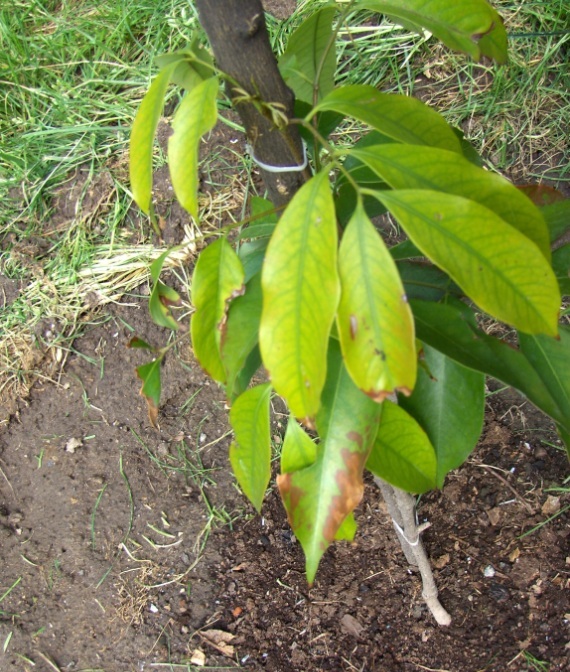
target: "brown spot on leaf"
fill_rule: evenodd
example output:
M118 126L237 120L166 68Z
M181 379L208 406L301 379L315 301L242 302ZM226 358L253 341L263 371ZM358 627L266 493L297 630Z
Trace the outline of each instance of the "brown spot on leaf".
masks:
M340 494L332 498L328 516L323 529L323 535L327 545L332 542L340 526L345 519L361 501L364 490L362 475L367 456L367 451L355 451L345 448L342 452L342 457L345 465L344 469L339 470L336 476L336 481Z
M350 333L352 340L355 340L357 332L358 326L357 320L356 316L352 315L350 317Z
M159 300L161 304L167 308L171 306L178 306L182 305L182 301L180 297L178 299L174 300L169 299L168 297L163 294L159 294Z
M347 435L347 438L351 441L356 442L360 449L364 448L363 447L363 438L361 434L357 432L353 431L349 431Z
M277 475L276 481L280 494L286 510L289 524L294 532L299 525L300 520L295 518L295 513L303 496L306 491L292 484L293 474L291 473Z

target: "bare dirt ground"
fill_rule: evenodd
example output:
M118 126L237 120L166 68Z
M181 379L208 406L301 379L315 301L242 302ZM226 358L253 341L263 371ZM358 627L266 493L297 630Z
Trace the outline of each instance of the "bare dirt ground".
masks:
M12 400L17 411L0 430L0 671L47 672L236 669L273 671L462 672L566 671L570 667L570 496L547 491L560 486L568 474L568 461L550 422L512 392L489 395L484 436L466 466L448 476L444 489L421 498L418 515L432 523L424 538L444 604L454 618L450 628L439 628L422 603L420 578L408 568L377 490L370 482L356 516L360 528L354 544L336 544L324 557L314 587L306 586L302 551L290 531L273 481L261 516L255 515L237 489L228 466L229 429L223 395L200 371L185 340L165 358L159 430L151 427L134 368L148 360L146 353L126 347L132 335L163 344L166 334L149 320L145 286L122 302L85 315L85 325L57 382L39 382L27 400ZM173 201L164 170L155 182L165 242L176 244L185 215ZM17 297L20 287L0 276L4 306ZM277 445L284 429L284 418L274 413L274 437ZM224 144L223 130L217 129L213 139ZM47 331L59 328L48 321L41 327ZM54 220L65 215L55 207ZM552 521L532 530L559 511ZM225 177L208 175L211 182Z

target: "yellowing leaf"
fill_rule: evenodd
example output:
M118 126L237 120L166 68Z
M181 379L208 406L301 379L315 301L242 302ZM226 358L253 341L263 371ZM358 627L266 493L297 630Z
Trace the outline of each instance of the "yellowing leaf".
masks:
M288 516L289 522L305 553L308 583L313 582L321 557L335 538L353 538L356 525L350 515L362 498L363 492L362 472L371 446L376 434L381 407L355 387L342 362L338 343L331 338L327 381L322 404L328 408L320 417L319 432L323 439L316 449L316 460L307 467L314 449L308 436L298 426L288 427L290 438L283 446L282 470L293 469L278 476L277 482Z
M398 220L416 246L446 272L480 307L491 315L527 333L556 335L558 331L558 314L561 300L558 285L552 269L536 245L489 209L465 198L428 190L377 191L376 196Z
M130 141L130 158L129 162L131 189L134 199L144 213L148 215L151 211L152 171L152 160L154 139L163 106L164 97L173 72L177 64L172 62L158 74L142 101L133 124Z
M319 407L321 392L326 378L326 354L328 339L338 302L339 288L337 265L337 238L335 213L327 172L323 171L314 177L299 190L286 209L277 225L266 252L262 273L263 306L260 328L260 347L262 358L276 392L284 397L294 415L310 424Z
M541 250L547 261L551 257L548 227L541 213L521 191L501 176L476 166L457 153L431 147L419 147L386 144L354 150L350 153L364 163L394 189L427 189L465 197L490 209L505 221L533 241Z
M192 280L192 302L195 308L191 321L191 337L195 355L201 365L210 376L221 383L226 383L226 374L220 353L220 346L227 315L228 303L244 292L244 276L242 264L234 251L225 238L220 238L202 251L196 264Z
M142 386L140 392L147 402L148 416L152 426L156 428L158 425L158 415L161 392L161 380L160 371L162 363L162 355L151 362L140 366L136 369L138 377L142 380Z
M414 326L412 315L396 265L384 243L359 203L344 233L339 250L339 270L341 282L341 296L337 317L337 324L344 360L348 371L356 385L374 400L381 401L397 389L410 395L416 380L416 360Z
M352 117L369 125L383 134L401 143L439 147L462 154L459 138L441 115L420 101L409 96L383 93L368 85L348 85L333 90L314 108L312 114L327 110L334 111Z
M261 510L264 495L270 480L271 452L270 435L269 408L271 388L270 383L251 388L237 398L230 411L230 422L235 433L235 440L230 447L230 461L235 475L241 488L258 512Z
M198 217L197 191L198 187L198 150L201 137L215 126L217 115L216 99L219 86L217 78L213 77L200 83L187 93L180 105L172 122L173 134L169 139L168 146L169 166L172 183L176 196L183 207L194 217Z

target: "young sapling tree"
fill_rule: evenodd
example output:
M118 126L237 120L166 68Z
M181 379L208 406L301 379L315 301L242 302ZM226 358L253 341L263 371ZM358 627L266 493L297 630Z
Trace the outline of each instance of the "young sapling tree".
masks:
M152 215L152 142L170 81L186 91L173 119L168 149L172 185L181 204L198 221L198 144L217 121L219 95L225 95L242 119L253 161L259 166L269 199L255 198L236 238L225 230L199 254L192 280L191 346L201 367L226 390L234 436L229 459L242 490L259 512L270 478L270 395L280 394L290 410L277 483L290 523L305 552L308 582L313 583L322 554L335 539L353 539L356 529L353 511L363 496L363 470L372 471L384 497L408 562L419 567L424 583L424 599L439 624L448 624L451 616L442 608L421 541L411 494L442 487L446 474L466 460L482 432L485 374L513 386L553 419L564 442L570 447L570 328L559 324L562 291L567 292L568 243L563 243L553 268L552 242L561 238L569 228L560 215L568 204L541 209L505 178L483 169L474 148L440 114L418 100L360 85L335 86L337 32L350 12L365 10L385 14L406 27L429 31L450 48L474 57L506 62L507 36L499 15L485 0L361 0L316 5L315 12L294 31L283 54L272 54L261 0L196 0L200 21L210 42L214 57L195 39L187 49L160 58L160 70L141 105L131 136L131 181L134 198L145 213ZM179 298L159 281L160 263L154 267L154 313L165 327L173 319L167 308ZM406 233L406 240L390 248L370 218L388 211ZM138 370L155 423L160 395L160 365ZM517 345L486 334L478 324L483 314L516 329ZM347 119L369 129L350 147L333 131ZM269 382L250 384L261 366Z

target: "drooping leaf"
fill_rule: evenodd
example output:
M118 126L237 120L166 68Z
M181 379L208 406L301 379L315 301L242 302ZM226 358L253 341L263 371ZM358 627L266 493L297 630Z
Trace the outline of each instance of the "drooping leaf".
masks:
M374 474L396 487L412 493L424 493L436 487L436 454L424 429L403 409L389 400L382 403L382 414L376 438L365 467Z
M129 163L131 188L134 200L145 214L149 215L151 211L152 171L152 160L154 139L163 106L164 96L177 63L171 63L158 74L143 99L139 108L132 127L130 142L130 156Z
M326 375L326 348L339 297L339 284L337 266L337 237L334 207L326 169L308 181L296 194L284 212L276 228L266 253L262 273L263 306L260 330L260 349L264 363L277 393L285 398L293 414L309 424L317 411Z
M216 99L218 92L219 84L217 78L212 77L202 82L186 93L172 121L173 134L169 138L168 147L170 176L175 193L181 205L194 217L198 218L198 203L197 192L199 179L198 172L198 150L201 137L215 126L217 115Z
M171 306L177 306L181 305L181 299L179 295L175 290L161 282L159 278L164 262L172 250L167 250L156 259L150 266L150 274L153 285L149 301L149 310L152 320L159 326L169 328L175 331L179 329L179 325L172 315L170 310Z
M429 375L423 367L419 370L417 383L413 393L409 398L400 398L400 406L414 417L426 432L436 452L437 460L437 486L442 487L445 476L449 471L461 465L473 450L481 434L484 414L484 375L461 365L431 347L424 345L424 355Z
M225 238L220 238L202 251L195 266L192 281L192 302L196 310L191 319L191 337L195 355L203 368L212 378L222 383L226 383L226 372L221 358L220 349L226 324L228 304L244 292L244 274L242 265L237 255Z
M550 266L536 245L486 207L465 198L428 190L377 191L376 197L384 203L406 231L409 237L420 250L440 267L484 310L493 316L526 332L556 335L558 331L558 315L561 299L555 276Z
M313 114L319 111L332 110L359 120L398 142L416 145L427 145L461 153L461 146L458 138L442 116L419 100L403 95L381 93L371 86L365 85L348 85L332 90L313 110Z
M344 538L354 533L353 521L343 524L361 500L363 492L362 472L377 430L381 407L364 394L355 386L342 363L338 342L331 338L330 347L334 352L328 354L330 363L322 405L329 410L320 416L319 432L323 438L316 450L316 460L309 466L304 466L310 461L312 449L306 438L299 438L297 430L284 455L282 466L297 470L282 473L276 480L288 515L289 522L305 553L307 578L309 583L313 582L320 559L339 531Z
M560 339L550 338L546 336L535 336L519 333L519 341L521 350L542 380L561 411L561 418L555 419L564 428L566 433L570 432L570 328L566 326L560 326Z
M226 396L230 401L236 393L240 394L242 390L235 390L237 378L244 367L250 354L258 342L258 335L262 304L261 281L259 272L247 283L244 295L238 297L230 304L225 332L221 344L221 356L226 374Z
M535 243L543 253L546 259L551 260L548 228L539 210L515 186L499 175L479 168L457 153L431 147L418 147L389 144L350 150L351 154L368 166L376 174L394 189L425 189L444 192L467 198L488 208Z
M570 244L566 244L555 251L552 256L552 264L560 289L562 295L566 296L570 295Z
M263 384L247 390L236 399L230 411L230 422L235 434L235 438L230 447L230 462L241 489L259 513L261 511L264 495L270 480L271 452L269 411L271 384Z
M412 315L396 265L384 243L359 203L344 233L339 250L339 271L341 283L341 295L337 316L337 325L344 360L348 371L355 384L373 399L379 402L397 390L410 394L416 379L416 360L414 327Z
M499 63L507 62L507 36L500 17L494 9L484 0L472 0L460 2L456 0L376 0L357 0L355 8L367 9L389 15L394 21L416 30L424 28L430 31L449 48L469 54L474 60L479 60L482 55L493 59Z
M334 78L336 67L335 41L332 29L332 22L336 11L336 7L323 7L313 14L294 31L289 38L286 50L279 60L279 67L287 83L293 90L298 99L312 104L316 102L334 88Z
M161 392L161 381L160 372L162 361L162 355L151 362L137 367L137 374L143 383L140 392L147 402L148 416L152 426L156 428L158 425L158 414Z
M517 389L539 408L555 420L560 421L564 418L562 412L552 398L548 390L536 372L522 353L507 343L486 334L477 327L474 313L464 304L438 304L431 302L411 300L410 304L414 314L417 332L420 339L463 365L491 376Z

